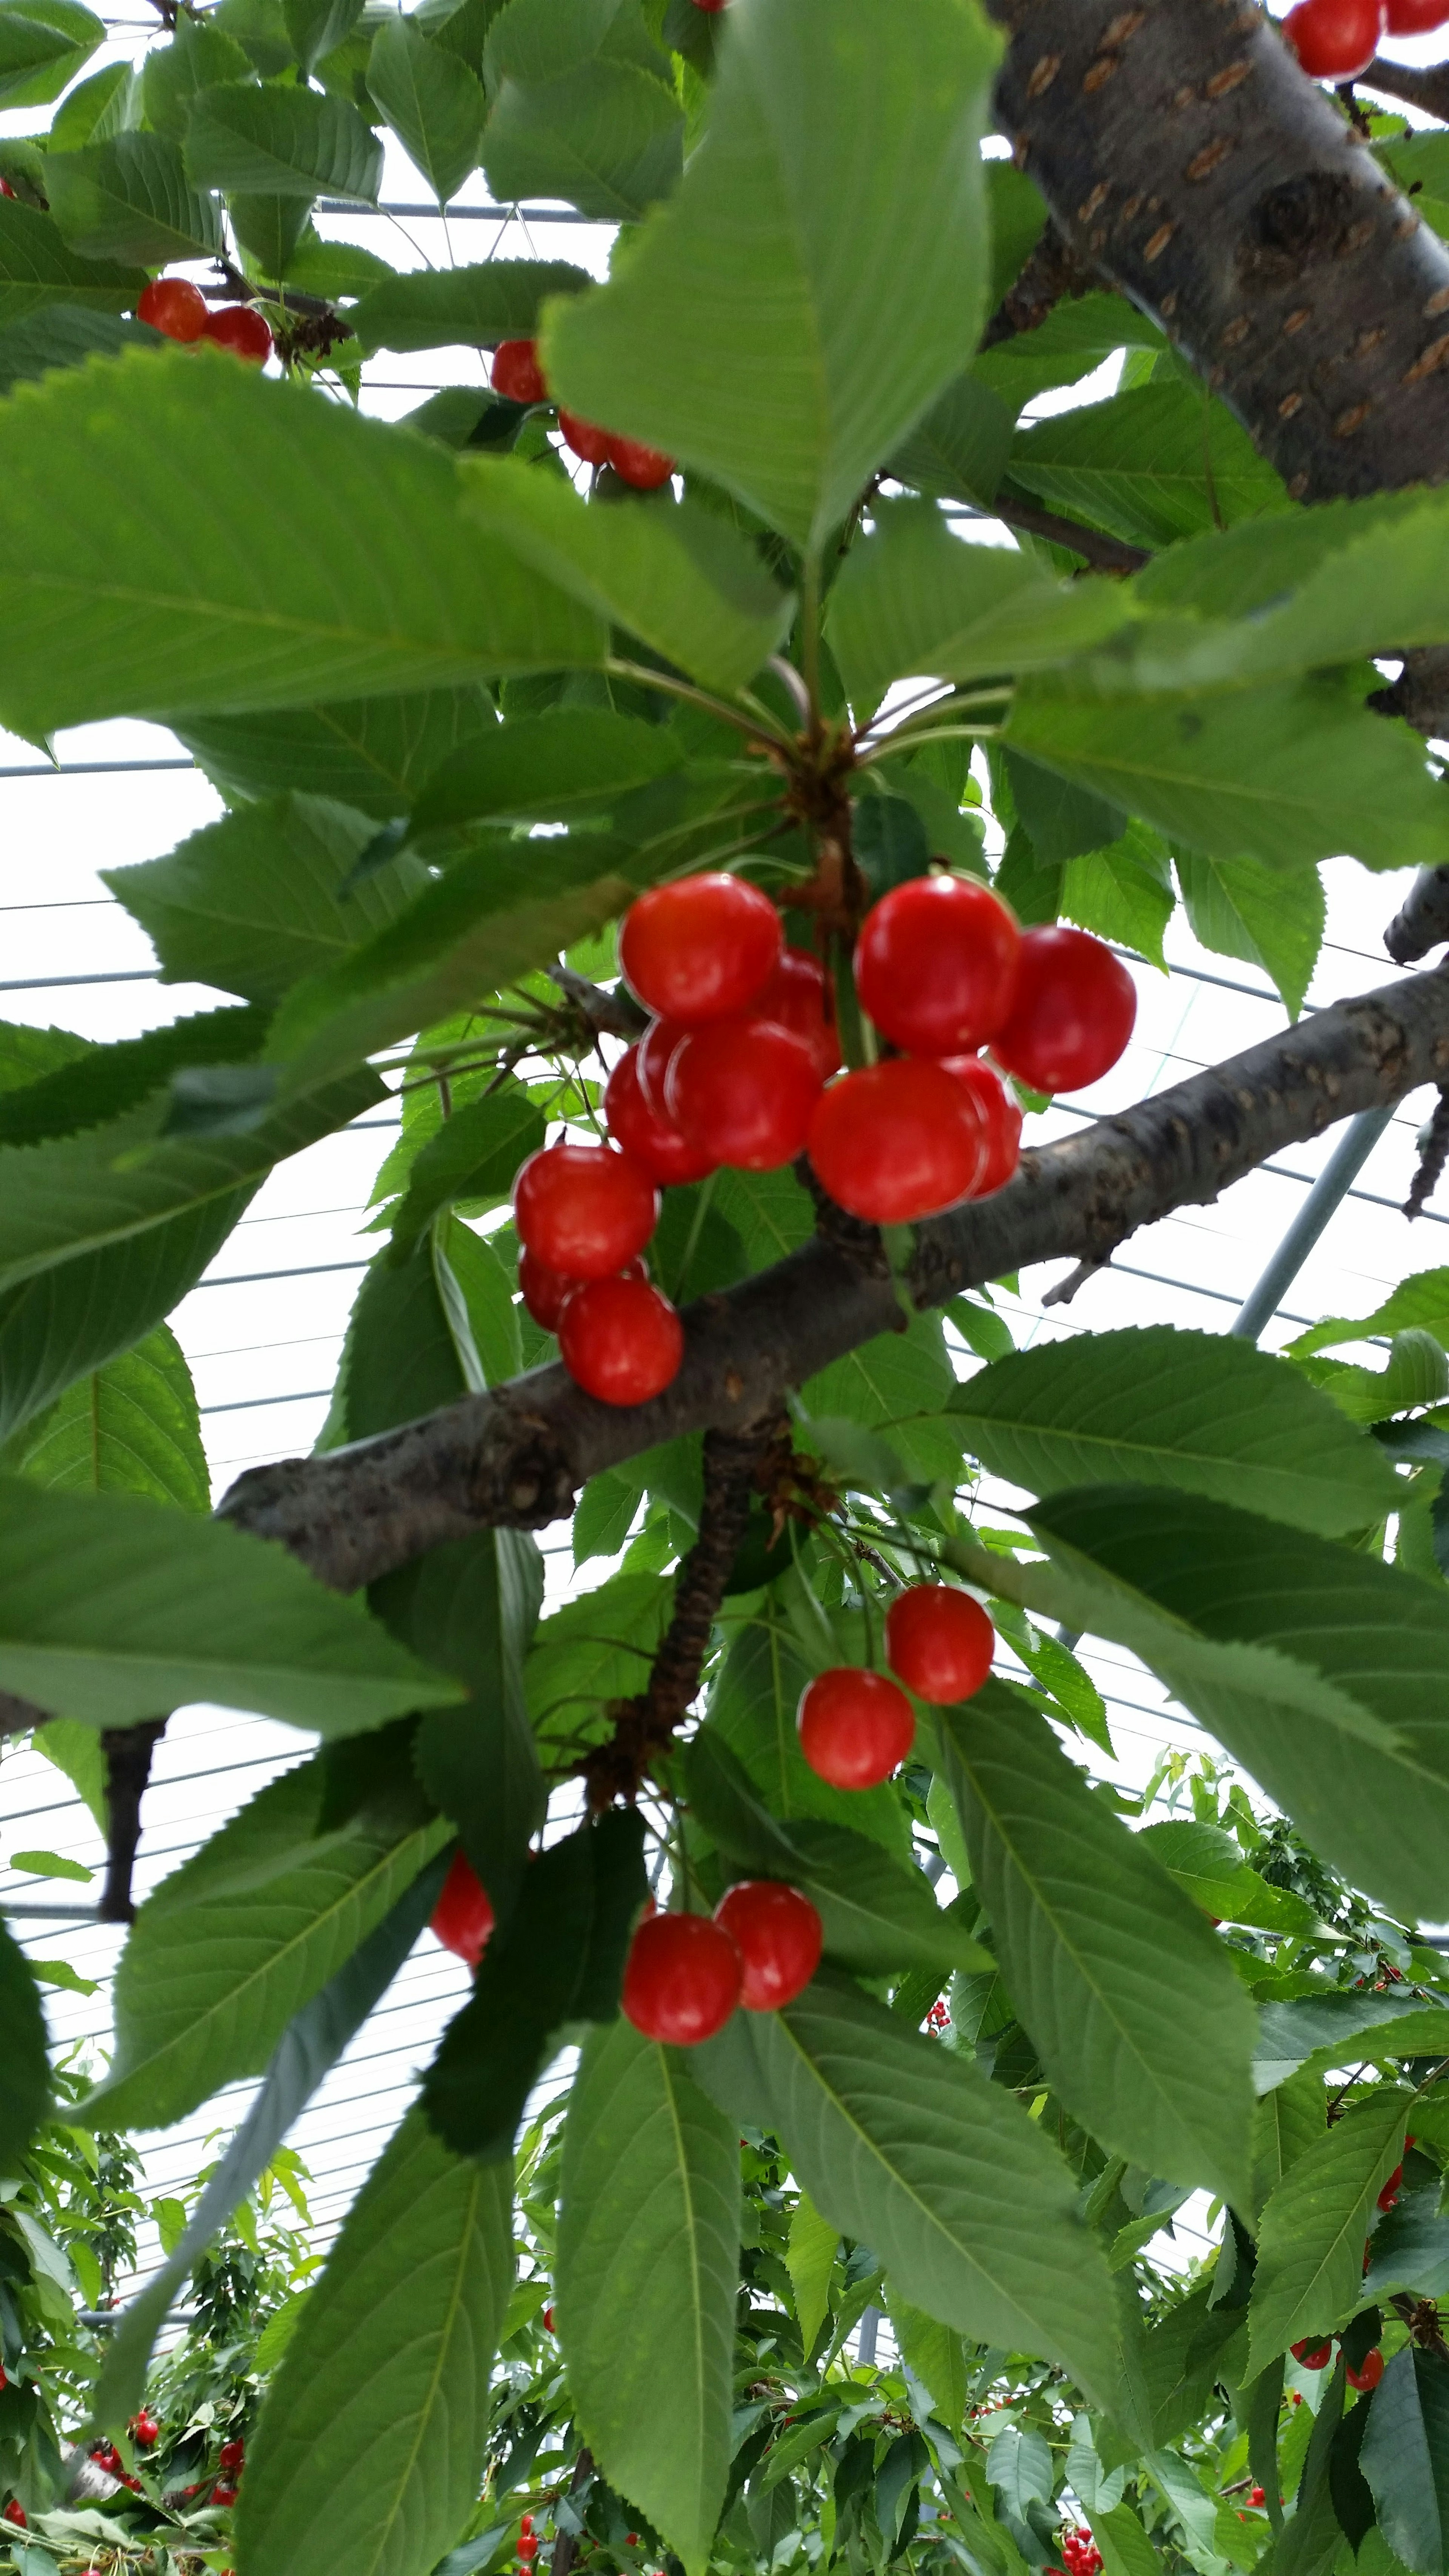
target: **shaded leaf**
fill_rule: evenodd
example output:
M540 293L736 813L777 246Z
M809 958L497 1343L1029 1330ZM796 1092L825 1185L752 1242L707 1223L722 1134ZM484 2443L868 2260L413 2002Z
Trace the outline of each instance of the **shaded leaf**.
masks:
M161 265L178 260L220 256L224 245L218 207L188 183L179 145L166 135L126 133L83 151L47 158L46 187L52 218L69 247L93 257Z
M1252 2369L1254 2374L1292 2341L1336 2333L1362 2303L1364 2241L1378 2191L1402 2155L1408 2093L1389 2087L1352 2103L1333 2126L1294 2162L1264 2205L1259 2228L1257 2261L1250 2307Z
M199 1513L210 1508L210 1487L195 1394L187 1362L169 1326L162 1325L136 1346L78 1382L46 1415L6 1448L5 1465L42 1484L74 1490L128 1491ZM3 1375L3 1344L0 1340L0 1371Z
M500 260L447 270L413 271L370 286L348 317L366 354L385 348L399 352L455 345L491 348L506 338L534 336L545 299L584 293L593 283L588 271L563 261Z
M460 57L431 42L412 20L399 13L386 18L374 38L368 65L368 84L373 99L439 201L446 204L477 165L488 111L482 85Z
M188 717L173 728L208 777L229 799L262 800L292 789L331 799L383 821L404 813L425 781L461 744L497 721L485 690L473 686L229 716Z
M1449 2366L1440 2355L1406 2345L1389 2363L1374 2398L1359 2457L1359 2466L1372 2492L1383 2536L1400 2561L1417 2576L1441 2576L1449 2543Z
M302 87L257 86L237 81L197 92L189 111L183 150L187 175L196 187L310 201L323 194L375 205L384 168L382 144L347 101Z
M0 327L8 328L43 308L62 303L97 312L114 313L131 309L147 281L145 270L87 258L69 248L53 217L19 201L0 197Z
M6 2082L0 2094L0 2175L18 2175L29 2141L45 2113L49 2094L49 2073L45 2019L40 1997L25 1956L7 1930L0 1924L0 2025L5 2032Z

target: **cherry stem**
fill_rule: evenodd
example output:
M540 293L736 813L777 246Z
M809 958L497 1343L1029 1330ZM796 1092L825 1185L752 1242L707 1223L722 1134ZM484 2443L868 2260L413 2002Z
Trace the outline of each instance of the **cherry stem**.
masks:
M675 1282L670 1292L672 1302L677 1306L680 1302L718 1178L718 1169L707 1175L701 1184Z
M604 667L607 674L628 679L640 685L697 706L728 724L752 741L758 738L762 730L767 730L777 747L793 751L791 737L772 717L747 715L727 701L684 681L621 657L607 656Z

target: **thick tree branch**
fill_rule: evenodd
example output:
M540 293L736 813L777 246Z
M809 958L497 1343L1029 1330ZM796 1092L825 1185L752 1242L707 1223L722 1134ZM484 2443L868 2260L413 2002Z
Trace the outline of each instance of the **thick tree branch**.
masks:
M164 1732L167 1720L163 1718L117 1729L102 1730L101 1743L106 1775L107 1843L107 1874L98 1917L105 1922L130 1923L135 1915L131 1886L133 1869L140 1838L142 1801L149 1778L155 1746Z
M1449 122L1449 66L1413 67L1376 58L1358 79L1356 85L1413 105L1434 118Z
M989 321L982 336L981 346L985 351L1038 329L1062 297L1080 297L1101 282L1052 222L1048 224L1016 280Z
M903 1328L904 1318L877 1242L816 1239L774 1267L685 1310L686 1358L671 1388L647 1406L617 1410L590 1399L555 1365L351 1448L247 1472L225 1496L220 1512L242 1528L285 1544L336 1590L353 1590L438 1543L482 1525L539 1526L570 1513L574 1493L592 1474L696 1429L742 1432L777 1405L784 1391L878 1334ZM920 1226L907 1286L924 1307L1034 1263L1063 1258L1101 1262L1133 1232L1182 1206L1204 1204L1273 1154L1360 1110L1391 1104L1423 1085L1449 1082L1449 975L1428 973L1312 1014L1266 1043L1055 1144L1024 1154L1017 1175L996 1195Z
M1406 967L1449 938L1449 866L1419 872L1401 910L1390 923L1385 934L1385 947L1395 962Z

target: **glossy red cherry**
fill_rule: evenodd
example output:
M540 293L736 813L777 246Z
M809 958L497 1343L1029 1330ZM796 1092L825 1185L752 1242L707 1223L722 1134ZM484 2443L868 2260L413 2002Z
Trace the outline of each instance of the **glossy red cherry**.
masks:
M152 2447L160 2435L160 2424L149 2412L144 2409L130 2420L129 2429L133 2441L142 2449Z
M1119 1060L1133 1031L1137 990L1127 969L1100 940L1078 929L1058 924L1029 929L1022 937L1015 996L1010 1016L993 1039L992 1052L1004 1068L1035 1089L1047 1093L1079 1089L1098 1080Z
M671 478L677 467L674 459L640 442L617 436L610 439L608 460L622 480L634 488L647 491L659 488Z
M919 1698L938 1705L952 1705L975 1694L991 1669L996 1639L992 1622L980 1604L967 1592L950 1585L921 1583L909 1587L892 1597L885 1620L886 1656L892 1670Z
M667 1081L667 1103L685 1137L715 1163L750 1171L770 1171L790 1162L804 1147L822 1085L817 1059L807 1039L782 1026L749 1014L714 1022L691 1033L672 1059Z
M824 1931L816 1907L797 1889L773 1880L752 1880L731 1887L715 1909L715 1920L728 1932L739 1953L743 1968L740 2001L746 2010L764 2012L778 2010L790 2002L806 1987L820 1961Z
M245 2446L242 2438L234 2438L222 2444L218 2456L220 2468L225 2472L236 2472L244 2466Z
M1013 916L990 888L973 879L939 875L913 879L891 890L868 912L855 949L854 973L861 1004L880 1031L896 1045L919 1054L942 1057L972 1050L996 1034L1010 1009L1020 934Z
M940 1064L921 1059L898 1058L849 1074L823 1091L813 1117L806 1146L816 1175L831 1198L851 1213L878 1225L910 1222L950 1207L972 1191L983 1160L984 1128L981 1110L960 1082Z
M219 347L225 348L246 362L264 365L273 353L272 333L264 317L251 305L231 305L208 311L202 336Z
M973 1199L984 1198L1003 1186L1014 1174L1019 1158L1023 1119L1021 1108L994 1070L975 1055L946 1059L946 1068L967 1088L982 1113L984 1132L983 1158L970 1194Z
M1281 21L1283 33L1304 71L1312 78L1338 81L1357 77L1374 57L1384 24L1383 0L1301 0Z
M658 1191L649 1175L628 1157L612 1149L564 1142L539 1150L522 1164L514 1188L515 1219L521 1243L552 1269L577 1279L600 1279L615 1274L644 1249L658 1219Z
M743 879L718 872L706 872L645 891L631 906L620 927L620 966L637 996L660 1017L690 1028L737 1013L750 1003L779 960L784 940L779 917L769 899Z
M517 2546L517 2553L520 2560L527 2566L536 2556L539 2544L535 2533L521 2533Z
M688 2047L705 2041L725 2026L740 1998L742 1975L740 1956L730 1935L707 1916L671 1912L643 1921L635 1932L624 1973L622 2003L627 2018L649 2040Z
M137 319L179 343L194 343L206 333L210 310L197 287L184 279L164 277L153 281L144 289L137 303Z
M233 2506L237 2502L238 2490L235 2485L228 2482L222 2482L213 2486L210 2502L214 2505L225 2509Z
M545 2330L552 2334L556 2332L553 2307L551 2303L544 2307L542 2314L542 2322Z
M797 1712L797 1724L803 1756L818 1775L842 1790L873 1787L890 1776L907 1756L914 1742L915 1722L909 1700L897 1684L884 1675L858 1668L833 1668L815 1677L802 1692Z
M841 1057L836 1026L833 988L822 964L799 947L787 946L769 977L750 1005L755 1015L787 1027L810 1043L823 1082L840 1069Z
M547 387L538 358L536 339L528 338L502 341L495 350L491 373L492 390L499 396L520 404L532 405L547 401Z
M1449 20L1449 0L1388 0L1386 11L1386 32L1392 37L1403 38L1434 31Z
M28 2516L18 2500L12 2499L5 2505L3 2518L19 2528L28 2528Z
M521 2534L531 2534L535 2526L531 2513L525 2512L520 2518L520 2528ZM546 2315L551 2315L551 2311L546 2311Z
M640 1089L646 1105L658 1115L668 1118L668 1075L674 1056L690 1031L676 1020L657 1018L652 1020L638 1045L637 1064Z
M1328 2340L1320 2341L1311 2338L1290 2345L1292 2355L1306 2370L1319 2371L1326 2367L1332 2358L1332 2342Z
M17 201L15 188L4 177L0 177L0 195L13 201ZM700 0L700 5L704 5L704 0Z
M644 1097L640 1081L640 1046L633 1046L622 1057L609 1077L604 1102L606 1123L613 1141L660 1185L676 1185L703 1179L716 1165L710 1154L688 1140L678 1126Z
M520 1250L518 1265L518 1281L525 1307L534 1320L547 1331L555 1331L566 1299L582 1284L578 1278L552 1269L525 1247Z
M455 1854L429 1925L438 1940L476 1971L495 1924L494 1909L486 1892L461 1849ZM240 2465L240 2444L224 2446L220 2463L224 2469ZM228 2448L237 2450L237 2460L227 2458Z
M591 465L600 466L610 461L612 441L608 432L561 408L558 415L560 429L566 442L580 460Z
M1384 2374L1385 2365L1382 2350L1375 2346L1365 2355L1358 2367L1348 2366L1346 2376L1349 2384L1359 2391L1371 2391L1378 2386Z
M651 1400L673 1381L683 1358L684 1332L675 1308L655 1287L641 1280L613 1277L589 1281L568 1299L558 1325L560 1355L571 1378L600 1401L617 1406L632 1406Z

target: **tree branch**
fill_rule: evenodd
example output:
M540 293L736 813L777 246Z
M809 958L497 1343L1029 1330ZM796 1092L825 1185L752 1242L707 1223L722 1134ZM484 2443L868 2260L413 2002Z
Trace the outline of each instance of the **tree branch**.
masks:
M998 493L986 514L1079 554L1098 571L1123 576L1137 571L1153 559L1149 551L1036 506L1009 493Z
M155 1745L165 1731L165 1718L101 1732L101 1744L106 1773L107 1873L98 1919L116 1924L134 1921L131 1881L140 1836L142 1799L149 1779Z
M0 1690L0 1739L10 1735L28 1732L48 1722L51 1713L42 1710L31 1703L6 1691Z
M1049 222L1018 276L984 330L980 347L985 351L1039 328L1062 297L1081 297L1101 282L1093 269L1085 263L1053 223Z
M1442 121L1449 121L1449 66L1412 67L1376 58L1353 84L1403 101Z
M813 1240L772 1268L684 1310L685 1358L673 1385L641 1408L614 1409L587 1396L555 1365L350 1448L246 1472L218 1507L233 1524L286 1545L331 1587L349 1592L444 1540L490 1524L536 1528L571 1512L574 1492L591 1476L662 1442L700 1429L742 1433L778 1404L783 1391L904 1320L878 1240ZM1205 1204L1274 1153L1364 1109L1392 1104L1423 1085L1449 1082L1449 974L1427 973L1314 1013L1264 1044L1056 1143L1024 1154L1015 1178L992 1197L921 1225L906 1282L918 1305L929 1306L1031 1264L1063 1258L1101 1262L1136 1230L1186 1205Z
M1396 963L1406 966L1417 961L1433 947L1449 939L1449 866L1421 870L1400 910L1385 932L1385 948Z

